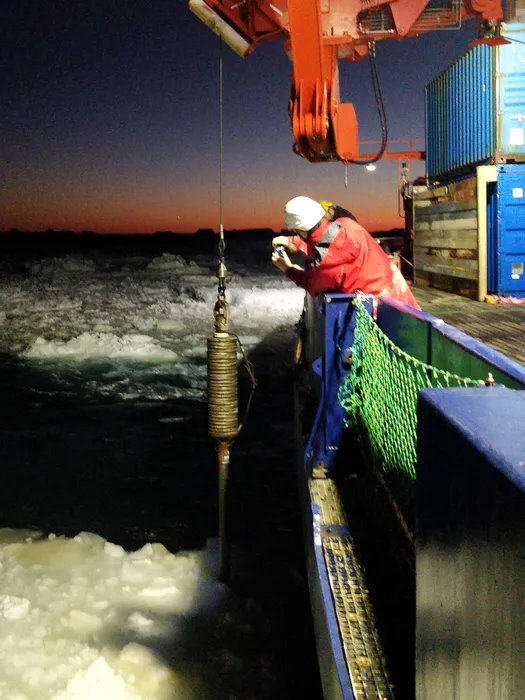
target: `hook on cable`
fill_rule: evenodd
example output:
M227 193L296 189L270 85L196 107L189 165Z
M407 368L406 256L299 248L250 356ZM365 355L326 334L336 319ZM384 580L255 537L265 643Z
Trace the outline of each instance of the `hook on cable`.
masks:
M225 332L228 330L228 326L230 314L229 307L226 301L222 298L218 298L213 311L214 316L215 320L215 326L216 332Z

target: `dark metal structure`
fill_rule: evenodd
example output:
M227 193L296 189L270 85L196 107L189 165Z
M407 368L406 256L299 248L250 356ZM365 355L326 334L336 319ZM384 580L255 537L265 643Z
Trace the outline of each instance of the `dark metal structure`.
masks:
M419 415L417 594L417 700L494 700L522 697L525 686L525 558L525 434L523 430L525 411L525 394L500 387L482 389L426 390L420 393Z

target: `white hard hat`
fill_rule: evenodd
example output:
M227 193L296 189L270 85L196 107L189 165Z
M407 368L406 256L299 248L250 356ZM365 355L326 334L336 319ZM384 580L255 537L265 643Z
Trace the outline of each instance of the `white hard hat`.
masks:
M324 208L317 201L305 196L298 196L287 202L284 209L284 218L288 229L303 231L309 231L317 225L322 219L325 213Z

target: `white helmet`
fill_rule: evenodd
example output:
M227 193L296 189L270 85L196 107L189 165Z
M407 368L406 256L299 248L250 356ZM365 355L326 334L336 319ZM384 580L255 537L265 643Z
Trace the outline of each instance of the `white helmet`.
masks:
M325 210L317 201L305 196L298 196L287 202L284 209L284 218L288 229L306 232L311 230L319 224L325 214Z

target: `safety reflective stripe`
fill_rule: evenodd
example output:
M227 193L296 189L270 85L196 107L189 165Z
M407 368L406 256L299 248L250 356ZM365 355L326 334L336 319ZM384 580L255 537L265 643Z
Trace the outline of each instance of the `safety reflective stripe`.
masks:
M328 251L329 247L340 231L342 224L335 222L331 222L330 224L319 241L315 243L314 247L315 251L315 263L318 264L324 257Z

